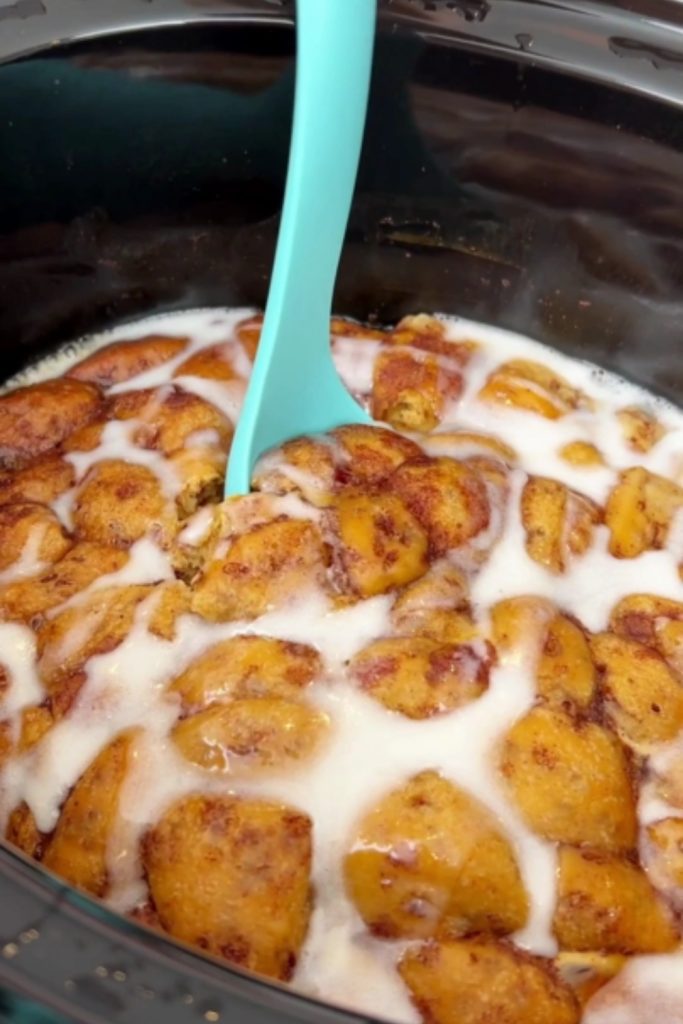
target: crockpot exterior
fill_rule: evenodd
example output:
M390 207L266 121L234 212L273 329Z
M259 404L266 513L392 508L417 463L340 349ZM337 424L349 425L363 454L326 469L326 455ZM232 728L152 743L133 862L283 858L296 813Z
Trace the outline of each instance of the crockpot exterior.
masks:
M519 0L381 0L370 113L356 195L335 295L335 312L385 323L417 310L457 313L520 331L576 356L589 358L678 401L683 397L683 10L675 0L635 0L613 5ZM142 315L197 305L264 305L285 172L293 86L293 8L287 0L0 0L0 376L7 377L40 353L70 338ZM109 912L9 849L0 849L0 1020L47 1022L282 1024L358 1024L365 1020L220 965Z

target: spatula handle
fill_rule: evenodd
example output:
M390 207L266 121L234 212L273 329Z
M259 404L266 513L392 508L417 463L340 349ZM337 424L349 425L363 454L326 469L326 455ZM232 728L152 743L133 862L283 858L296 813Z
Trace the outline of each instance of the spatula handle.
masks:
M347 395L332 366L329 343L329 320L335 280L353 195L363 136L372 63L376 15L376 0L297 0L297 51L295 107L285 196L262 336L229 460L227 494L239 494L248 489L252 463L264 450L296 434L325 430L342 422L365 421L368 417Z

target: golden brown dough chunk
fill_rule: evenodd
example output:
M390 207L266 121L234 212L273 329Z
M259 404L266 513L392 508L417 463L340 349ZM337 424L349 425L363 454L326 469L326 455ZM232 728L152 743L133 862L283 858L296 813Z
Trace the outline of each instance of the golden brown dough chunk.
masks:
M421 456L421 450L414 442L385 428L363 425L342 426L331 432L325 440L303 437L287 442L278 450L267 455L257 467L254 483L255 489L273 493L298 492L315 506L324 507L331 504L336 493L348 487L365 489L380 484L399 466L408 459Z
M596 693L596 673L588 641L582 629L567 616L558 614L550 621L545 636L537 668L537 693L549 703L559 706L567 704L579 709L588 709Z
M180 353L186 347L188 339L161 335L149 335L139 339L114 342L97 350L67 371L67 377L99 385L104 388L127 381L140 374L161 365Z
M562 952L554 959L554 965L560 977L574 992L582 1008L594 994L619 973L627 961L624 956L616 954L605 954L598 952Z
M12 736L12 726L11 722L5 720L0 722L0 770L12 753L14 748L14 744Z
M144 448L158 450L169 456L191 443L193 436L211 438L203 443L205 447L215 447L226 452L232 437L233 430L231 422L213 404L194 394L176 386L169 391L164 389L162 395L155 393L135 416L142 422L133 435L135 443Z
M486 485L489 501L502 511L509 493L509 467L504 461L497 457L476 454L469 456L463 460L464 464L478 473ZM494 543L502 531L503 525L502 521L497 524L496 535L490 539L490 544Z
M180 449L168 459L172 470L180 482L180 489L175 499L179 517L184 520L206 505L217 505L223 498L224 484L227 462L227 454L217 449L200 447Z
M451 340L446 337L446 325L443 321L426 314L404 316L389 335L389 340L395 345L402 345L446 356L462 365L466 363L472 353L477 347L476 343L468 341L460 341Z
M553 572L562 573L566 570L572 558L584 554L592 543L594 527L601 521L602 515L598 506L588 498L573 491L558 481L540 477L530 477L523 489L521 501L521 516L526 535L526 549L531 558Z
M55 723L55 716L48 701L39 705L30 706L24 709L21 720L21 729L17 752L23 753L31 749L40 742L43 737Z
M255 358L261 332L263 321L263 314L258 314L240 321L236 326L235 333L249 358L253 362Z
M76 477L74 467L60 455L48 454L33 461L21 469L0 473L0 505L18 502L33 502L48 505L73 485Z
M640 453L646 453L658 443L667 431L651 413L641 408L632 406L624 408L617 413L617 418L621 426L623 435L626 442L631 449Z
M534 597L515 597L498 602L491 610L493 640L502 662L535 661L537 693L542 700L559 708L586 710L591 704L596 692L596 674L588 642L581 628L567 616L560 614L550 600Z
M141 448L158 450L169 456L192 444L194 436L203 447L227 451L233 432L232 424L215 405L178 385L157 388L133 390L115 394L108 399L106 417L101 417L73 434L65 443L65 451L91 451L100 444L103 431L109 421L140 421L137 425L132 425L132 441Z
M174 377L193 376L214 380L224 381L239 380L244 379L234 370L235 348L234 343L227 341L202 348L190 355L174 372Z
M445 341L446 329L445 322L427 314L414 314L404 316L390 332L389 337L393 344L414 347L419 347L420 340L426 341L432 338L436 344Z
M428 544L427 535L420 524L399 497L390 493L380 494L345 494L336 501L331 517L332 527L338 539L337 552L340 588L363 599L395 589L420 577L426 572L429 564L427 556Z
M488 378L478 395L483 401L506 405L534 413L547 419L556 420L572 410L589 404L585 396L567 381L544 365L531 361L518 359L501 364Z
M75 886L97 896L105 896L108 885L107 849L117 816L121 788L124 782L132 754L135 733L124 733L103 749L79 779L63 806L57 826L47 846L43 860L44 865Z
M26 753L39 743L55 722L55 717L50 706L51 700L47 699L40 704L27 706L21 713L20 718L19 735L16 743L12 741L13 732L8 722L0 724L0 765L2 758L3 726L7 727L5 738L7 745L5 754L9 755L13 750L20 755Z
M166 386L121 392L109 397L105 414L73 433L64 443L63 449L68 453L92 451L101 444L103 433L108 424L117 421L137 421L130 426L130 442L142 448L159 450L169 457L182 449L188 443L191 447L194 434L207 449L216 448L225 451L232 435L232 425L213 404L190 392L183 390L178 384L172 387Z
M449 458L443 457L434 459L425 458L406 462L396 470L387 483L391 490L399 495L428 533L432 554L438 557L461 545L487 527L490 516L490 509L485 485L480 475L465 464Z
M316 650L305 645L256 635L234 636L217 644L191 663L186 670L173 681L169 688L171 692L180 694L186 711L198 711L217 701L270 697L274 698L295 699L322 671L322 662Z
M335 462L331 445L311 437L301 437L286 442L281 448L269 453L257 463L252 482L255 490L273 494L300 493L306 501L319 508L331 505L335 483Z
M350 337L357 340L387 341L389 336L388 332L382 329L376 328L372 328L364 324L351 320L343 318L332 318L330 324L330 331L333 338L338 337Z
M605 521L610 531L609 551L616 558L633 558L650 549L659 549L665 546L670 526L675 514L683 505L683 489L670 480L652 473L641 467L634 467L620 472L619 481L610 494L605 509Z
M169 550L170 560L176 577L191 585L204 566L209 552L213 547L213 531L215 502L211 502L208 506L207 516L203 515L205 506L198 508L187 517L179 507L180 528Z
M80 670L91 657L113 651L129 634L140 606L146 600L150 600L147 628L153 635L169 640L174 636L176 618L189 610L190 598L189 590L178 581L154 585L125 585L98 589L47 620L38 630L37 645L39 673L49 692L53 691L62 681Z
M324 582L327 556L319 530L309 521L281 519L261 525L236 538L224 557L214 558L208 565L194 588L193 611L211 621L224 621L255 618Z
M43 720L38 719L30 724L40 733L41 728L45 733L55 724L62 719L71 711L88 679L86 669L80 669L74 673L61 679L52 685L50 694L45 703L39 707L48 713ZM42 739L42 735L38 735L38 739Z
M293 767L311 757L322 740L329 721L327 716L304 703L281 699L261 697L237 700L224 704L216 704L181 721L172 732L173 740L185 758L205 770L239 774L268 769Z
M567 444L560 448L559 453L562 458L570 464L578 467L593 468L605 465L605 460L601 453L596 446L588 442L580 441L575 441Z
M474 623L468 599L467 581L465 575L446 562L435 564L425 576L406 587L397 597L392 607L391 618L395 630L401 634L425 636L446 644L466 643L479 636L479 631Z
M509 730L501 750L500 769L509 791L530 827L545 839L576 844L588 844L607 850L628 850L635 846L637 834L635 804L627 756L617 738L601 726L588 722L577 722L563 712L546 707L535 707Z
M114 419L123 421L141 418L146 414L150 418L159 411L165 399L170 393L168 384L159 387L135 388L129 390L121 391L107 397L106 406L106 417L102 421Z
M249 532L258 527L268 525L276 521L294 522L310 519L313 523L317 518L317 513L302 502L299 508L301 516L291 514L292 504L281 500L281 496L256 492L244 496L226 499L213 509L213 519L211 531L212 553L217 557L222 557L227 551L229 546L236 538Z
M14 390L0 397L0 467L12 468L57 446L71 433L95 417L102 405L102 397L98 388L93 385L63 378L58 378Z
M525 925L529 904L511 846L491 813L480 803L432 770L420 773L384 798L362 821L344 863L347 892L369 929L376 935L387 938L429 938L437 934L457 936L477 932L506 935Z
M658 653L645 645L611 633L603 633L591 638L591 648L595 662L601 674L601 685L606 711L619 735L626 742L636 747L644 748L673 739L683 727L683 686Z
M433 456L445 455L460 459L487 458L497 461L502 461L504 465L513 466L517 463L517 455L515 450L495 436L465 431L447 431L437 433L425 440L424 446L426 451Z
M410 459L421 457L422 453L418 445L409 439L385 428L365 425L346 425L331 431L330 438L339 445L343 458L337 459L336 480L339 485L373 485L382 483L396 469Z
M441 367L435 357L429 356L419 357L411 353L395 349L380 352L375 361L373 372L372 417L390 423L395 429L425 433L431 431L440 423L446 402L458 398L462 389L462 375L457 369Z
M679 675L683 675L683 602L648 594L633 594L622 599L613 609L610 618L610 630L618 635L643 643L657 651Z
M46 837L38 829L32 812L26 803L22 802L13 810L9 816L5 834L6 839L28 856L38 860L42 858Z
M423 719L462 707L479 697L488 687L488 664L477 655L472 647L466 645L444 644L426 637L414 636L381 639L372 643L357 654L350 663L351 676L363 691L389 709L413 719Z
M61 451L67 454L78 453L95 450L102 442L105 428L111 419L101 415L94 420L73 432L61 445Z
M122 460L104 460L91 467L78 489L73 506L73 519L76 536L80 539L121 548L126 548L145 535L150 535L163 546L168 546L177 529L177 518L174 507L163 494L161 483L155 473L145 466L129 463Z
M311 823L307 816L281 805L226 796L190 796L174 804L146 837L143 846L143 859L153 900L163 927L173 936L238 965L283 981L291 977L308 928L312 899L310 880L311 858Z
M660 890L675 898L676 903L680 906L683 893L683 819L672 817L659 820L647 827L644 848L644 865L653 884Z
M665 952L678 945L679 937L672 913L653 887L642 870L626 858L615 855L567 846L560 849L559 860L558 900L553 924L554 932L562 949L581 951L599 950L605 953L632 954Z
M539 656L550 623L558 612L554 604L547 599L534 596L520 596L502 600L494 605L490 611L493 642L502 658L507 661L518 662L522 657L526 658Z
M76 544L56 563L37 575L0 587L0 619L30 622L36 617L40 616L69 599L103 575L114 572L121 568L128 559L128 553L108 546L84 542Z
M435 609L458 609L469 607L468 576L445 559L432 564L428 573L418 580L405 587L397 597L393 606L393 621L397 626L406 618L406 628L413 630L412 616Z
M186 519L192 515L200 508L208 504L215 504L222 500L223 494L226 463L226 456L218 450L200 447L182 449L172 455L168 460L171 468L180 482L180 488L175 500L176 507L180 520Z
M429 943L406 951L399 964L399 971L425 1024L578 1024L580 1017L579 1007L571 988L562 982L547 961L533 957L504 943L478 938L457 941Z
M19 560L24 552L29 553L35 562L53 563L63 556L71 546L71 542L62 527L59 520L51 509L35 503L22 502L8 505L0 505L0 571L5 570Z

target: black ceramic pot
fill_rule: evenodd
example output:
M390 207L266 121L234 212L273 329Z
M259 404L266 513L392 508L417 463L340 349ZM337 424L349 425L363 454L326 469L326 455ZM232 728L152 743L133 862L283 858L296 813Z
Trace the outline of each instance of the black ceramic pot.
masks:
M360 177L335 297L336 312L383 323L419 310L456 313L515 329L616 370L676 400L683 397L683 9L675 0L622 0L610 5L581 0L395 0L379 4L380 35ZM0 376L7 376L41 352L71 337L145 314L199 305L264 304L286 163L293 82L293 4L284 0L0 0ZM357 1018L214 963L108 912L8 849L0 849L0 1020L120 1024L352 1024Z

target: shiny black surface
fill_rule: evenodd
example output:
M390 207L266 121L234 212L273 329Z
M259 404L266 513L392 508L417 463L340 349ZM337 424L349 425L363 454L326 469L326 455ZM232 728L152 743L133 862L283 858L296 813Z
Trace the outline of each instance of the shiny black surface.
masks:
M683 12L669 0L613 5L474 0L396 0L381 5L381 32L362 167L336 294L336 311L386 322L416 310L457 313L512 328L614 369L676 399L683 397ZM218 0L0 0L0 187L0 369L8 375L38 352L76 335L145 313L208 304L264 303L286 161L292 90L291 4ZM99 908L7 850L1 850L0 869L0 1021L38 1019L36 1005L50 1008L51 1018L78 1021L261 1024L313 1021L328 1024L359 1020L215 965Z

